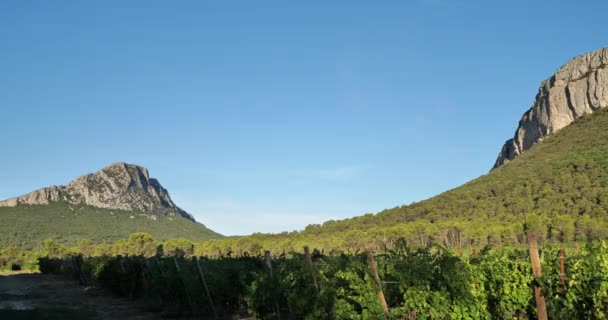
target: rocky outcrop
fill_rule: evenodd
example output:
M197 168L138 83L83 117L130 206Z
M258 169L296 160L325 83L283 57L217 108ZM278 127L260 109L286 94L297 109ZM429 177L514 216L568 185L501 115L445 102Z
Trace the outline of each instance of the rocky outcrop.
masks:
M87 205L101 208L127 210L136 210L151 213L157 215L165 215L172 216L179 215L194 221L192 216L177 206L171 199L167 190L155 179L149 177L148 170L140 166L123 163L115 163L95 173L87 174L77 178L65 186L53 186L37 190L23 196L0 202L0 207L11 207L19 205L47 205L51 203L61 201L76 205Z
M502 148L493 168L496 168L515 158L548 135L566 126L583 115L608 106L608 48L603 48L596 51L575 57L563 66L551 77L542 83L533 105L523 116L515 133L514 138L507 140Z

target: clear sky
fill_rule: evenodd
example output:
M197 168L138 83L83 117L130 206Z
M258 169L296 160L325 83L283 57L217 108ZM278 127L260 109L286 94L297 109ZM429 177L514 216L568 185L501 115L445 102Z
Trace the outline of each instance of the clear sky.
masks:
M224 234L290 231L310 224L372 212L428 198L488 172L503 142L512 136L521 114L530 107L540 82L572 57L607 45L606 16L608 1L492 1L486 0L324 1L8 1L0 2L0 198L14 197L51 184L64 184L79 175L121 161L143 165L169 190L175 202L209 227Z

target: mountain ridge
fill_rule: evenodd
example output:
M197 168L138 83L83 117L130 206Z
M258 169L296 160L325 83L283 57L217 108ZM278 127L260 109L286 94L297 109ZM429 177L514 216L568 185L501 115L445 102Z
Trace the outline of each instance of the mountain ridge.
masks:
M555 74L542 82L532 107L524 113L518 124L514 137L505 142L492 169L495 169L509 162L517 157L537 143L542 141L545 137L565 127L581 116L603 108L608 107L608 46L595 51L583 54L573 58L557 70Z
M132 211L136 210L162 216L174 216L178 215L192 221L196 221L193 216L176 205L172 200L168 192L157 179L151 178L147 169L141 166L122 162L117 162L103 168L97 172L81 175L64 186L51 186L35 190L25 195L5 200L0 202L0 207L14 207L20 205L48 205L53 203L62 202L73 205L86 205L98 208Z

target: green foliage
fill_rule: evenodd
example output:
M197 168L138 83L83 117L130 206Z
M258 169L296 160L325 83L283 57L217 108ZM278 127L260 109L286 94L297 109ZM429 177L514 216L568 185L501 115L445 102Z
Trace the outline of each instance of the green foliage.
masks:
M73 246L83 239L89 239L96 243L117 241L137 232L143 232L148 233L158 240L163 241L171 239L186 238L194 241L198 241L223 237L208 229L203 225L178 216L153 216L148 213L133 211L112 210L83 206L72 206L61 202L43 206L30 206L4 207L0 208L0 248L19 247L26 249L38 249L44 240L51 239L63 245Z
M536 214L528 214L525 218L525 226L524 228L526 232L530 232L535 234L540 240L546 238L546 223L544 222L542 217Z
M34 270L38 269L37 259L40 257L40 253L22 249L17 247L11 247L0 250L0 270L9 270L13 271L24 270Z
M485 247L475 256L458 257L444 247L436 245L427 249L410 249L405 239L397 239L395 249L374 255L389 311L385 314L377 294L379 288L373 278L364 253L325 255L315 250L312 255L312 269L306 264L304 255L292 252L271 259L271 268L267 267L264 256L245 256L219 259L197 258L187 259L182 251L175 250L175 256L169 256L167 251L157 251L157 256L145 257L141 248L158 248L149 244L157 244L149 235L140 233L116 244L130 243L134 253L127 256L101 256L85 257L69 253L61 259L44 257L40 259L40 271L61 273L88 285L94 283L119 295L142 300L161 309L171 310L182 316L210 317L214 309L221 316L227 318L254 316L261 319L273 318L280 313L285 318L298 319L532 319L536 316L532 285L539 283L546 300L551 318L568 319L607 319L608 310L608 241L589 241L578 250L569 248L565 263L565 285L561 285L558 247L551 244L541 245L542 277L533 279L527 249L507 246L496 249ZM175 248L184 245L191 249L191 243L182 240L169 242ZM204 274L211 296L205 292L197 263Z
M519 319L525 316L529 311L529 307L532 302L532 291L530 284L533 279L531 271L531 264L526 249L516 250L508 246L499 251L484 255L477 259L470 261L476 270L475 276L480 287L486 297L488 311L497 318L504 319L515 318Z
M608 243L604 241L600 242L595 241L586 243L577 254L574 250L568 251L565 260L565 284L563 288L560 282L559 251L555 248L547 248L544 252L543 277L541 283L546 296L551 318L594 319L608 319Z
M566 242L570 242L574 240L575 230L575 221L573 217L569 215L559 215L554 218L552 225L557 234L558 240L563 243Z
M125 254L129 255L149 257L157 255L159 249L159 245L155 243L150 234L141 232L131 234L128 239L124 244Z
M75 249L73 249L86 257L89 257L95 255L95 245L93 241L89 239L83 239L78 242L78 243Z
M187 239L183 239L171 240L166 241L163 245L163 253L167 256L190 257L194 255L194 247L195 249L194 243Z
M44 241L43 248L43 254L48 257L53 258L59 258L65 256L67 253L67 249L51 239L48 239Z

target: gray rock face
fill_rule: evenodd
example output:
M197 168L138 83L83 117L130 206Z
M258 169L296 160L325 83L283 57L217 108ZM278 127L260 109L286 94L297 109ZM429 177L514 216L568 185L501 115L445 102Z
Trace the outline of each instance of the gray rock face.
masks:
M78 204L110 209L137 210L159 215L165 215L172 216L179 215L194 221L192 216L174 204L168 193L157 180L149 177L148 170L140 166L123 163L115 163L97 172L81 176L71 182L66 186L53 186L37 190L23 196L0 202L0 207L11 207L19 205L45 205L55 202L62 201L72 204Z
M515 158L548 135L566 126L583 115L608 106L608 48L603 48L596 51L575 57L563 66L551 77L542 83L533 105L523 116L515 133L514 138L507 140L502 148L493 168L497 168Z

